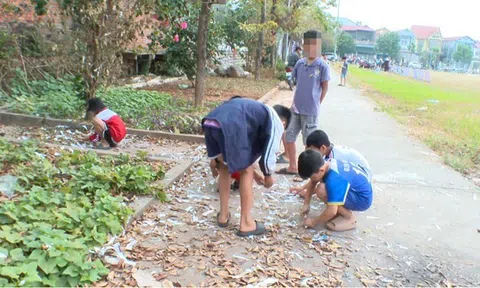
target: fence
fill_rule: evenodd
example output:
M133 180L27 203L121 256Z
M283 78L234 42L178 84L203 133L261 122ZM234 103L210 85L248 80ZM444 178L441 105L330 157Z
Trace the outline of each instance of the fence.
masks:
M419 69L414 68L397 66L393 66L390 70L391 72L407 77L414 78L414 79L419 81L430 82L431 80L431 75L429 70Z

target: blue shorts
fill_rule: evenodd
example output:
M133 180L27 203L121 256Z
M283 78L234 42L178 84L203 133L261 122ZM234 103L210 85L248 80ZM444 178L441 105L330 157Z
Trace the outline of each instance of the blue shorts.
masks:
M341 73L341 78L346 78L347 74L347 72L343 73Z
M220 128L210 127L204 127L204 133L206 146L207 150L207 154L209 159L215 159L222 155L223 155L223 162L227 164L227 157L225 149L225 138L223 133Z
M344 207L352 211L365 211L370 208L370 207L372 203L373 194L371 190L369 191L356 192L356 191L349 190L347 196L345 200Z

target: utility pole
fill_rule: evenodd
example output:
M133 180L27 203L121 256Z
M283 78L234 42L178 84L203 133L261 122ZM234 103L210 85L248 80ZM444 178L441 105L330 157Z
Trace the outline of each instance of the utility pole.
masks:
M338 39L339 33L337 25L335 28L335 35L334 54L335 56L337 53L337 49ZM338 0L337 9L337 17L336 21L338 25L339 22L340 5L340 0Z

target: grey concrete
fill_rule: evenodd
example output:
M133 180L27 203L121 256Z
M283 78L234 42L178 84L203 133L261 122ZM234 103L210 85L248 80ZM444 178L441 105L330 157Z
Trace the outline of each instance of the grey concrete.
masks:
M333 74L329 92L321 108L320 127L327 132L333 143L339 144L355 148L367 157L374 173L374 204L368 211L359 215L358 238L363 240L360 248L352 262L359 266L366 265L372 261L377 264L400 266L406 277L416 284L420 279L426 280L421 271L428 271L464 285L480 285L480 232L480 198L479 189L460 174L442 163L441 158L419 141L408 136L407 129L383 112L377 112L375 103L355 89L337 86L339 82L337 74ZM269 104L281 103L288 106L291 102L293 93L283 90ZM298 154L303 150L300 138L297 142ZM441 265L434 273L431 270L432 265ZM433 279L431 285L439 282Z

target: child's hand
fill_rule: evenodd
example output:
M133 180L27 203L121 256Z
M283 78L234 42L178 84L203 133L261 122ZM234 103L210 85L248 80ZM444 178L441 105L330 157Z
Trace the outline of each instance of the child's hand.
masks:
M256 170L254 170L254 175L253 173L254 181L259 185L264 185L265 183L265 179L263 175L259 172Z
M305 203L301 209L300 213L302 217L306 217L309 213L310 209L310 205L307 205Z
M215 159L212 159L210 162L210 167L212 174L212 175L215 179L219 174L217 167L217 163L216 163Z
M264 182L264 186L265 188L269 188L273 185L274 181L272 176L265 176Z
M304 225L307 226L309 228L314 228L316 226L317 222L315 218L307 218L306 220L305 218Z
M290 188L290 192L294 194L295 195L296 195L303 191L304 190L306 189L302 189L302 186L297 186L299 187L292 187Z

